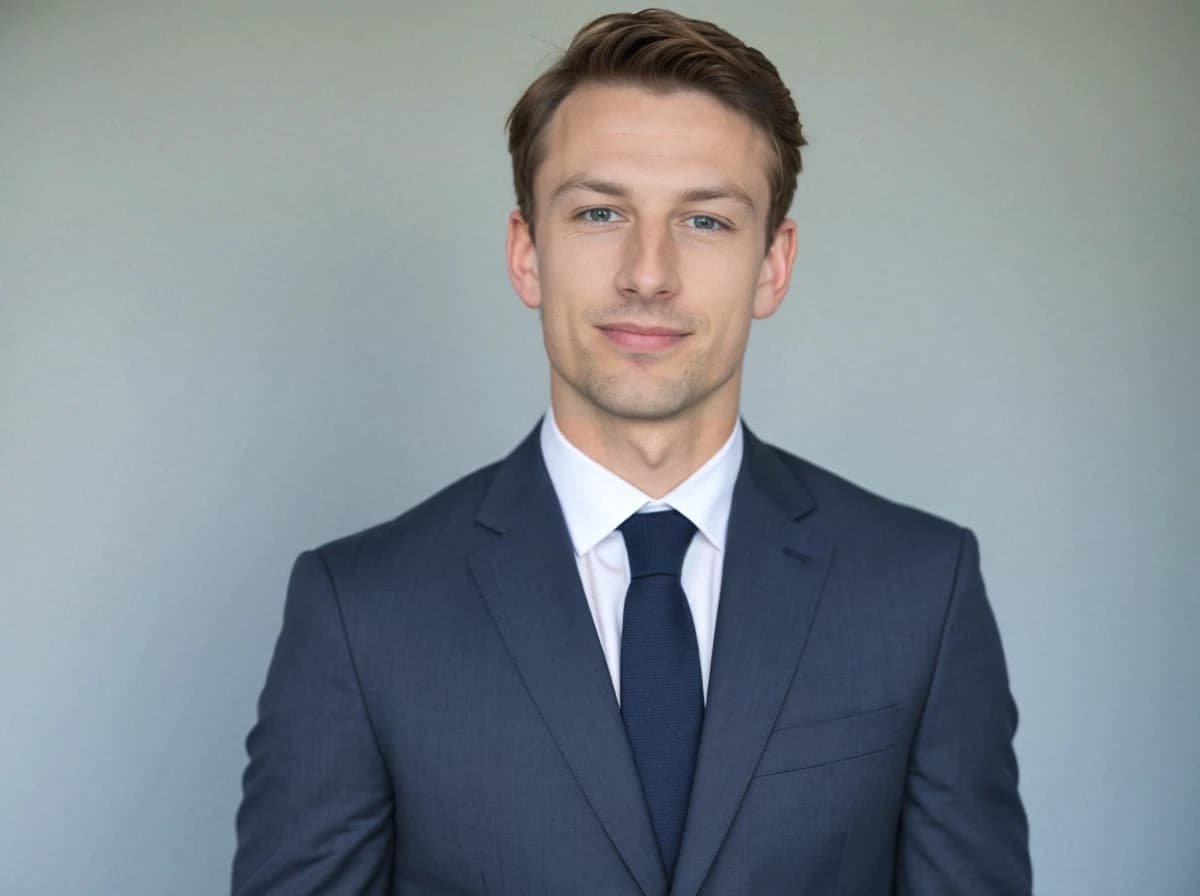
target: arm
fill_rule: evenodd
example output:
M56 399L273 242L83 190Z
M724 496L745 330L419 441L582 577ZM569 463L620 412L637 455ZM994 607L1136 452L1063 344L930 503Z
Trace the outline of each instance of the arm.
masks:
M912 747L897 846L896 896L926 896L969 893L973 896L1025 896L1032 892L1027 823L1018 792L1018 772L1012 741L1017 725L1017 711L1011 696L999 634L983 588L976 538L964 529L955 579L930 687Z
M232 892L237 896L256 894L327 893L383 894L389 892L394 839L392 787L368 717L344 629L339 599L322 558L309 551L298 558L291 575L282 628L258 705L258 720L245 741L249 760L243 779L243 800L237 816L237 849L233 866Z

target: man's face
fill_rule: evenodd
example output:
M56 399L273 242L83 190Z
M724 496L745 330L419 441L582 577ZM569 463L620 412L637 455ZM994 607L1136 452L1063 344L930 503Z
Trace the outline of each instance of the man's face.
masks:
M561 103L542 136L545 154L534 180L536 246L519 212L509 219L509 271L522 302L540 311L556 404L609 418L665 420L685 415L736 411L741 367L751 320L773 314L786 292L795 250L794 224L785 221L767 248L765 235L770 196L767 174L770 150L767 138L747 118L697 90L657 93L640 87L588 85L574 91Z

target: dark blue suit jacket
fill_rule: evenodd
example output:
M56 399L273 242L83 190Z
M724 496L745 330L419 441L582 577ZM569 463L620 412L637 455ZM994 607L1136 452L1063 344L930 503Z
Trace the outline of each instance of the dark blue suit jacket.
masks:
M673 881L662 866L609 676L580 582L559 504L545 470L535 430L507 459L470 475L394 521L301 555L293 570L281 631L250 735L233 875L235 894L711 894L779 894L1015 896L1031 892L1027 834L1012 743L1017 718L995 622L983 589L975 539L969 531L878 497L747 435L733 499L703 735L685 834Z

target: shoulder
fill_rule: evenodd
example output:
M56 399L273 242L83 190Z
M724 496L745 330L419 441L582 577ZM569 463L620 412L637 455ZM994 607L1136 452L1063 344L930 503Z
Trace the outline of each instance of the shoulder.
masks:
M487 534L475 522L475 516L494 479L501 462L495 462L471 472L394 518L333 540L313 549L335 580L379 581L398 577L410 578L425 569L432 570L443 568L456 557L464 557Z
M813 509L796 523L818 533L832 550L823 599L829 607L852 608L855 620L873 619L875 631L901 633L913 643L925 644L932 657L942 635L944 624L958 594L967 593L971 612L988 611L981 580L979 549L974 534L966 527L929 511L894 501L813 463L774 447L770 450L811 495Z
M815 506L814 519L820 528L834 537L842 551L865 562L873 558L879 561L891 560L905 566L933 561L952 572L964 548L974 548L974 534L958 523L928 510L890 499L821 466L775 446L765 445L809 493Z

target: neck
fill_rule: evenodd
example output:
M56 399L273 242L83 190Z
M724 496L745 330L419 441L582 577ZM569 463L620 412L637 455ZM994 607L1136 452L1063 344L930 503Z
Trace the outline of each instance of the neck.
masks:
M636 419L611 415L584 401L565 385L552 381L551 402L556 424L568 441L593 460L655 499L663 497L712 458L728 439L738 421L738 390L732 382L731 397L707 403L667 419Z

